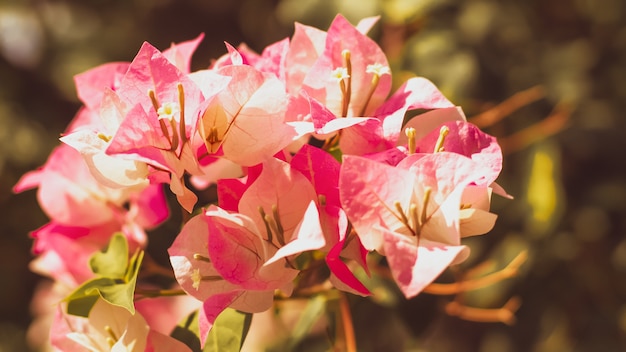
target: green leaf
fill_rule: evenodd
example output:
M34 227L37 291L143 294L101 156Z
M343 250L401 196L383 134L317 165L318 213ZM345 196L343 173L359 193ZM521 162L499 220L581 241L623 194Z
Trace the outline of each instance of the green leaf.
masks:
M90 260L90 267L94 273L105 277L116 278L122 278L126 274L128 265L128 247L126 239L121 233L115 233L111 239L107 247L103 252L99 252L93 255Z
M245 313L227 307L217 318L207 338L204 349L200 348L198 317L197 311L192 313L176 326L171 336L186 344L193 352L222 352L239 351L242 346L249 329L252 317L252 313Z
M242 346L249 329L252 317L252 313L245 313L227 307L217 318L210 332L205 345L204 352L218 352L239 351Z
M131 314L135 314L134 299L134 293L138 274L144 254L144 251L138 251L128 261L128 249L126 239L120 234L115 234L112 238L107 249L94 255L91 259L90 263L98 276L84 283L64 300L68 302L68 314L87 317L91 309L99 296L109 303L127 309ZM123 261L124 266L123 270L119 271L119 264L113 260ZM105 267L105 263L110 263L114 268Z
M70 314L87 318L89 315L89 313L97 301L100 295L84 295L84 296L69 298L71 297L65 298L69 301L67 306L67 310L68 314Z
M116 285L116 280L109 278L95 278L85 282L67 297L65 299L68 303L68 314L76 315L86 317L88 317L89 312L100 296L100 288Z

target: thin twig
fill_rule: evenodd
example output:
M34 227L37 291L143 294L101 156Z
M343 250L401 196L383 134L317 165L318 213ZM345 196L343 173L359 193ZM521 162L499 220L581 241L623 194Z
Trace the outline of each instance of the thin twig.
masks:
M479 114L468 119L468 121L480 128L485 128L493 125L511 114L521 108L544 97L546 93L544 87L537 85L513 95L499 104Z
M509 154L523 149L532 144L555 134L562 130L568 123L571 112L571 108L567 103L563 103L556 106L552 112L548 117L541 121L517 132L509 136L501 138L499 142L504 154Z
M520 267L527 259L527 251L522 251L504 268L501 270L479 278L473 279L469 279L452 283L432 283L423 290L423 292L439 295L452 295L489 286L514 276L518 273Z
M501 322L508 325L511 325L515 323L515 313L522 303L519 297L513 297L505 303L503 307L495 309L490 309L470 307L463 305L459 302L455 301L451 302L446 305L446 313L452 316L456 316L465 320L479 322Z

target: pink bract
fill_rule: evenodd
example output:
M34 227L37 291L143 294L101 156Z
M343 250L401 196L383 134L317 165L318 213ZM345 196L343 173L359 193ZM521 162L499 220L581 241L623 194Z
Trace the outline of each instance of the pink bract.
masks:
M200 133L210 154L214 154L221 148L223 153L223 157L243 166L250 166L258 164L271 157L299 137L294 128L285 123L285 115L288 98L286 94L284 84L273 75L263 73L250 66L244 65L230 65L222 68L217 72L221 75L232 78L227 87L205 106L200 122Z
M453 153L442 152L428 155L412 155L401 161L409 167L395 167L359 157L344 157L340 178L340 188L342 205L366 249L378 251L387 256L394 277L407 297L414 296L428 283L435 279L464 249L460 244L460 218L461 198L466 187L473 182L482 179L488 171L467 157ZM440 253L441 258L429 264L414 262L426 245L433 247L424 253L437 252L436 248L444 248ZM411 270L404 267L410 264ZM417 269L423 267L424 273Z

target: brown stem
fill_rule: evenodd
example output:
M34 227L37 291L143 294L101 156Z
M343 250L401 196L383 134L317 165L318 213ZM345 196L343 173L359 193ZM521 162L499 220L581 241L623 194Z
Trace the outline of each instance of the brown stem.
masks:
M493 125L508 116L515 111L536 101L544 97L546 93L544 87L537 85L513 95L504 101L486 111L467 120L480 128L485 128Z
M489 309L470 307L464 305L456 301L451 302L446 305L446 313L452 316L456 316L465 320L477 322L501 322L508 325L511 325L515 323L515 313L521 304L519 297L513 297L505 303L503 307L495 309Z
M356 341L354 332L354 328L351 314L348 300L346 295L344 292L340 292L339 303L343 329L345 340L346 348L346 352L357 352Z
M557 105L554 110L548 117L543 120L517 132L509 136L500 139L500 144L504 154L509 154L520 150L536 142L553 135L562 130L566 125L569 119L571 112L571 107L564 103Z
M522 251L504 268L501 270L485 276L475 279L470 279L448 284L440 283L432 283L423 290L423 292L439 295L452 295L489 286L514 276L518 273L520 267L527 259L527 251Z

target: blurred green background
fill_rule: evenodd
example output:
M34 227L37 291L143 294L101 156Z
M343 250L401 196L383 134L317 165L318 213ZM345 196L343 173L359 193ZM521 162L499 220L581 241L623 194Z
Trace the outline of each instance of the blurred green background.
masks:
M481 351L626 351L626 117L626 3L622 0L340 0L92 0L88 1L0 0L0 225L0 351L28 351L24 336L31 318L29 303L40 278L28 271L31 240L27 234L48 221L36 204L35 191L13 196L11 188L23 173L42 165L79 106L71 76L108 61L131 61L144 40L164 50L173 42L191 39L203 32L207 35L194 57L193 68L202 68L224 52L223 40L236 45L243 42L258 51L268 44L293 34L293 20L326 29L337 12L343 14L354 23L366 16L381 15L381 21L371 33L388 54L397 84L413 74L433 80L452 101L462 106L470 118L489 110L476 121L501 141L505 154L504 170L499 181L515 199L494 198L493 211L501 215L492 233L466 242L474 248L469 266L492 258L496 264L490 270L499 269L525 248L530 256L517 277L464 296L465 305L497 309L513 295L522 298L516 324L474 323L447 316L441 307L453 298L424 295L390 308L382 308L359 301L353 302L357 337L363 350Z

